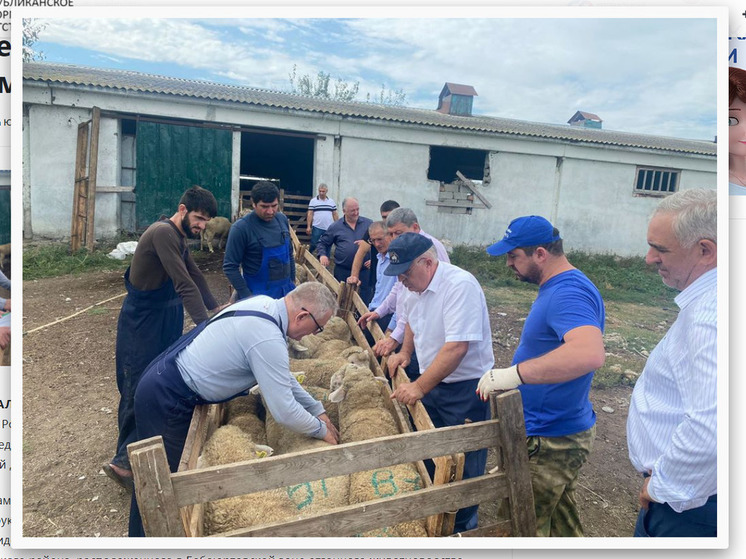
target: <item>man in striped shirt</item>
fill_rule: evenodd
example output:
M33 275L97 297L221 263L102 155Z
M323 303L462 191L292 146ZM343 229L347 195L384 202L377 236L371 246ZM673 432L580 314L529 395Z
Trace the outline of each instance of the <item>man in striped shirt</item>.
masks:
M680 309L677 319L651 354L633 392L628 416L627 433L630 461L644 477L640 493L640 509L634 537L717 537L717 191L696 189L676 193L662 200L650 221L647 236L649 247L645 262L656 265L664 283L680 292L674 300Z
M310 200L307 213L307 221L306 234L311 236L309 248L312 254L315 254L316 246L319 239L332 223L338 220L337 207L334 200L327 196L328 188L326 184L321 183L318 188L318 195Z

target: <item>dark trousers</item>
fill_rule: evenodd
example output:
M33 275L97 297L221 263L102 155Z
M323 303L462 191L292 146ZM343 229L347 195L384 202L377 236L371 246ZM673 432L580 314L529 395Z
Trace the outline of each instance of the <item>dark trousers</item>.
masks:
M467 418L473 422L485 421L490 418L490 411L489 402L482 402L475 394L479 379L474 379L452 383L441 383L423 397L422 401L435 427L462 425ZM484 474L487 458L487 448L477 451L465 453L465 459L463 479L473 478ZM478 504L458 510L454 531L460 532L477 528L478 524L477 514ZM434 472L434 463L428 459L426 466L432 478Z
M373 289L375 286L371 286L369 270L363 266L361 269L359 279L361 282L358 292L365 305L368 306L373 296ZM335 263L333 274L337 281L344 283L351 274L351 268L340 265Z
M128 282L129 270L125 273L125 284L129 292L123 303L118 321L115 356L117 385L120 393L120 401L118 411L118 424L119 432L116 453L110 463L126 469L130 469L127 453L127 445L137 440L135 421L134 400L136 388L143 373L151 361L182 335L184 317L183 308L180 297L176 293L170 280L159 289L148 291L138 291Z
M647 510L641 509L638 516L633 537L717 537L717 495L713 495L700 507L677 513L668 504L651 502Z

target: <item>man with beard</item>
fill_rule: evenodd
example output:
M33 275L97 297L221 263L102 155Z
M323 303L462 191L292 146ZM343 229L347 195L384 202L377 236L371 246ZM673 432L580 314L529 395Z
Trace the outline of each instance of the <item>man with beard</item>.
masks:
M188 249L186 239L198 239L207 222L217 214L217 204L212 192L198 186L192 186L181 197L176 213L170 219L164 216L145 231L139 241L131 263L124 276L127 293L119 315L116 344L116 373L120 399L118 414L119 435L116 454L109 463L103 465L104 473L128 491L132 490L133 481L126 446L137 439L134 412L135 389L144 370L151 361L183 334L184 306L196 325L208 320L208 310L215 313L219 307Z
M511 222L502 240L486 249L492 255L507 254L507 263L520 280L539 285L539 291L525 322L518 347L509 368L493 369L482 375L477 391L482 400L492 391L518 388L522 394L538 536L584 536L576 505L575 494L579 470L591 451L595 432L595 414L588 397L594 370L603 365L605 358L603 335L605 316L604 304L598 290L586 276L571 265L564 254L559 231L541 216L524 216Z
M279 211L279 189L270 181L259 181L253 187L251 193L254 210L234 223L231 227L227 240L223 266L224 273L236 291L237 301L255 295L264 294L276 299L284 297L295 287L295 264L290 239L289 222L287 217Z

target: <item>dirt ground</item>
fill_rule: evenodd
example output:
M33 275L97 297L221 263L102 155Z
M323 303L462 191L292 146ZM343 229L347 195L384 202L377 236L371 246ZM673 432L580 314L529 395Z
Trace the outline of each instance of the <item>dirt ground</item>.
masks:
M23 532L26 537L122 537L127 535L129 495L106 477L101 467L114 453L117 434L116 421L118 398L115 375L114 352L117 319L124 291L121 272L97 272L90 274L24 282L23 395ZM596 442L590 460L581 471L578 501L586 536L599 537L631 536L637 509L637 494L641 481L627 459L625 427L631 387L592 390L591 398L598 417ZM216 254L200 264L217 299L227 300L229 284L222 274L220 256ZM493 311L493 330L520 332L522 325L519 316L495 316ZM495 344L497 365L508 364L514 347L509 344ZM480 509L480 524L489 523L497 508L483 505ZM81 314L62 322L49 324L85 309Z

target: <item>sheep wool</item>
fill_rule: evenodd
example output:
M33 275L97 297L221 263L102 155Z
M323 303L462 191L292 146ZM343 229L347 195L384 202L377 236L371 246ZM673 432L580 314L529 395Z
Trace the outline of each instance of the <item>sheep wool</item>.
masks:
M237 415L233 416L227 423L227 425L233 425L239 427L242 431L250 436L252 441L257 444L267 445L266 429L265 424L258 416L246 413L248 414Z

